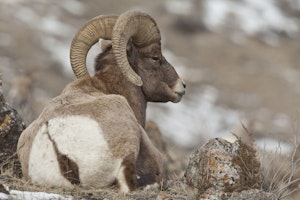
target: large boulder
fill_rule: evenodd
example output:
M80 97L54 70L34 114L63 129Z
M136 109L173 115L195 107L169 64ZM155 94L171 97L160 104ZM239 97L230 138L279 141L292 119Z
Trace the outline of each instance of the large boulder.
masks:
M232 143L220 138L210 140L205 144L194 152L190 157L189 163L183 178L184 183L190 186L198 189L199 199L272 199L272 195L261 190L261 174L260 163L256 155L255 149L250 145L246 144L239 139Z
M13 170L14 175L21 176L20 164L19 164L16 152L18 139L21 133L25 128L25 124L22 119L19 115L16 110L9 106L4 97L2 90L2 81L0 77L0 170L0 174L5 172L3 171L8 170L14 169Z

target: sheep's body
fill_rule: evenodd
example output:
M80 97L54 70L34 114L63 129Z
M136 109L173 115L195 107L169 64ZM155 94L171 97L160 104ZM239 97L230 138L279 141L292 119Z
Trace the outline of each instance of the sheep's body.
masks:
M143 128L145 124L145 117L147 102L165 102L169 101L176 102L180 101L183 94L185 85L174 69L161 54L160 40L153 41L149 36L151 42L146 45L136 46L133 41L125 42L125 51L127 46L128 61L132 69L139 75L130 77L139 85L132 84L124 74L116 57L117 53L113 52L111 45L107 45L103 52L96 59L96 72L94 77L86 77L74 81L67 86L61 95L52 100L36 120L22 133L18 145L18 152L24 177L34 183L69 188L78 183L87 187L103 187L108 186L116 182L122 192L132 191L136 186L143 186L161 181L163 176L163 157L150 141ZM153 20L143 13L129 12L129 16L135 18L139 16L151 22L150 26L153 31ZM73 71L80 74L88 74L80 67ZM110 20L115 20L114 16L108 19L107 25L115 24ZM144 84L139 87L140 81ZM126 21L132 22L131 18ZM88 28L87 34L91 33ZM125 25L126 28L133 29Z
M102 187L112 185L117 179L122 191L127 192L131 190L135 187L136 178L134 172L139 150L141 143L147 143L147 137L143 129L138 122L132 110L124 96L111 94L106 95L95 88L90 88L89 93L87 93L80 88L81 83L92 81L88 79L86 80L78 80L70 84L61 95L52 100L49 104L43 111L39 118L32 123L22 134L19 140L19 157L22 164L24 177L37 184L69 188L73 187L71 183L79 183L84 186L89 187ZM163 158L154 146L148 146L155 155L155 159L149 158L156 169L160 169L156 166L162 165Z

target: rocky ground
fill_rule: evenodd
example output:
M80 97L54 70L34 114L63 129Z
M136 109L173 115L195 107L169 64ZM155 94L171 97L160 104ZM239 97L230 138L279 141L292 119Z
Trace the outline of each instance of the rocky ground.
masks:
M275 151L280 154L289 155L293 153L294 143L298 143L299 132L300 72L300 4L298 0L282 1L267 0L263 1L255 0L225 1L211 0L191 1L169 0L165 1L155 0L150 1L130 0L125 2L104 0L98 1L87 0L86 1L8 0L0 1L0 71L2 75L4 93L10 104L20 113L27 125L35 118L49 100L61 92L65 85L73 79L69 63L69 48L73 35L89 19L100 14L119 14L130 9L139 9L148 12L157 22L162 32L164 53L187 83L187 92L182 102L178 104L149 104L148 119L155 120L175 155L180 155L182 161L177 168L182 169L187 163L187 156L194 148L203 144L209 139L217 137L233 140L232 132L242 136L246 135L241 122L253 133L257 148ZM99 50L95 46L89 56L88 65L93 66L93 59Z

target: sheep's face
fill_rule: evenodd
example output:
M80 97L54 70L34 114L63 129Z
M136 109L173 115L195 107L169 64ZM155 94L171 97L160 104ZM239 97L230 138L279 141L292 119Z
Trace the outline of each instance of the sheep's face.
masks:
M179 102L185 93L185 84L179 77L174 68L165 58L162 54L161 49L160 43L154 43L142 48L137 48L132 45L128 50L129 61L132 67L141 78L143 82L142 89L147 101L156 102L166 102L170 101L175 102Z
M176 72L174 68L165 58L162 54L161 49L160 43L154 43L142 48L137 48L130 41L127 46L127 52L128 60L130 64L133 69L141 78L143 82L142 90L147 101L156 102L166 102L170 101L175 102L179 102L185 93L185 84L180 78ZM102 40L101 43L102 53L97 57L95 69L98 73L102 70L102 76L108 67L117 65L112 52L111 41L104 45ZM114 77L109 76L106 72L107 79L115 79L118 75ZM116 74L115 70L111 75Z

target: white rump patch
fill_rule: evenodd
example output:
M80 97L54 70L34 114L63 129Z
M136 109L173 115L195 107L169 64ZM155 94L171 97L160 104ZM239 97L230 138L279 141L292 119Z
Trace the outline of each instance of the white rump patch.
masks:
M76 163L79 169L79 176L81 184L85 186L93 186L102 187L114 182L121 163L121 159L113 159L112 153L109 150L108 144L103 136L103 131L97 122L89 117L81 116L68 116L66 117L60 117L50 120L48 126L50 136L56 144L59 151L60 152Z
M120 159L114 159L106 141L103 136L103 131L97 122L89 117L81 116L67 116L63 117L58 117L49 121L48 126L48 132L51 139L56 145L59 152L66 156L77 164L79 172L80 183L84 186L103 187L111 184L114 182L120 168L122 160ZM46 163L50 162L47 150L43 150L46 154L41 159L47 159ZM49 164L40 166L40 164L37 166L42 167L48 174ZM49 146L53 143L48 139L47 142ZM61 173L56 171L50 171L50 173ZM50 160L57 163L56 156L55 154L55 161ZM44 148L41 143L40 149ZM39 140L35 140L34 144ZM52 152L55 153L52 147Z
M30 154L29 161L28 172L32 182L37 184L61 187L66 187L71 188L72 186L70 182L63 176L61 174L55 151L52 143L49 139L49 137L47 134L47 128L44 124L39 130L33 142Z

